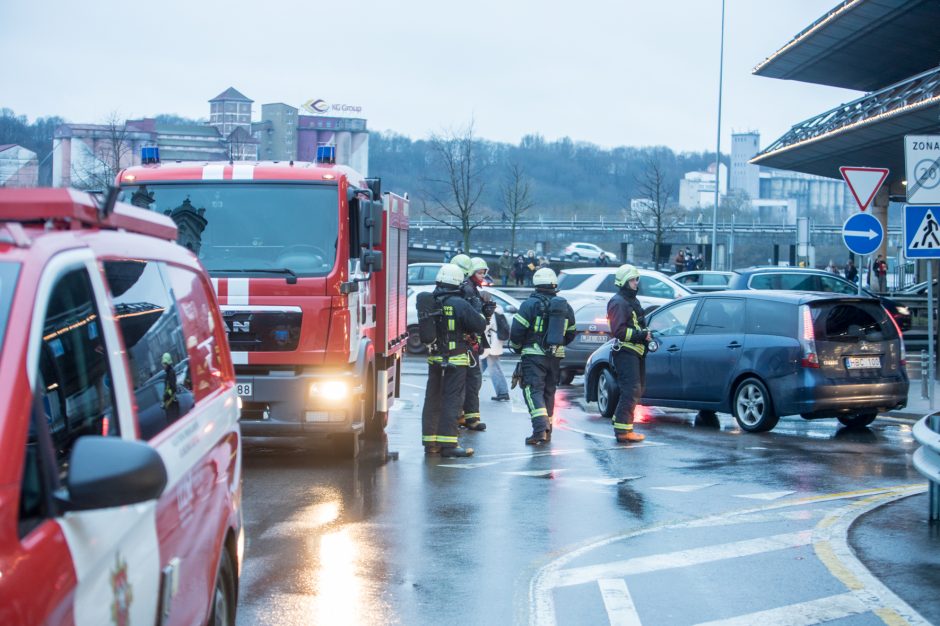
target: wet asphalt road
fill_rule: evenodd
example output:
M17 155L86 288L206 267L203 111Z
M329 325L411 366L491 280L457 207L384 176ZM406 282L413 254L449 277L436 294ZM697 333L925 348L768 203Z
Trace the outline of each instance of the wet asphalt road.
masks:
M907 605L857 566L846 543L848 525L860 514L923 483L909 461L915 445L909 424L880 418L868 430L849 430L834 420L807 422L798 417L783 418L773 432L756 435L742 432L728 414L702 421L692 412L649 410L638 427L648 441L628 446L615 445L610 424L582 401L581 379L559 391L552 444L535 449L523 445L530 424L518 389L511 403L491 402L492 386L485 378L481 405L487 432L462 434L462 442L477 449L472 459L424 459L420 442L420 418L426 367L420 359L406 359L401 399L392 415L386 442L369 442L357 461L339 459L289 441L249 441L244 455L244 513L248 540L241 584L238 624L699 624L708 622L779 624L835 619L841 624L880 624L892 617L906 618Z

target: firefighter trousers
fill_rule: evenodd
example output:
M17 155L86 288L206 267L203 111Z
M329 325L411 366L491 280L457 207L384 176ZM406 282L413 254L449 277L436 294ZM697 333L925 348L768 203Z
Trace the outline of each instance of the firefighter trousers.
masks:
M645 385L645 358L634 351L629 349L620 349L611 353L619 392L619 399L615 409L613 422L615 433L632 430L633 426L635 409L642 396Z
M479 396L482 385L482 380L481 357L479 352L475 351L471 351L471 361L470 365L467 369L465 391L462 407L465 420L480 420L480 407Z
M554 398L560 371L560 359L551 355L536 355L522 354L521 361L522 389L532 422L533 434L541 433L550 430L554 406Z
M427 384L422 416L422 441L425 446L455 447L458 443L458 413L465 391L465 384L468 367L451 365L444 367L439 363L429 363Z

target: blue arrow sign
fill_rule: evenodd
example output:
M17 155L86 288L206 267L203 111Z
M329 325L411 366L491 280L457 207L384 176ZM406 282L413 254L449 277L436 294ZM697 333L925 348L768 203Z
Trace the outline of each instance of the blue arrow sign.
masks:
M904 226L905 256L910 259L922 258L927 259L933 259L940 258L940 206L922 205L904 205Z
M850 251L860 255L869 255L881 246L884 236L884 229L878 219L869 213L857 213L850 216L844 223L842 233L843 240Z

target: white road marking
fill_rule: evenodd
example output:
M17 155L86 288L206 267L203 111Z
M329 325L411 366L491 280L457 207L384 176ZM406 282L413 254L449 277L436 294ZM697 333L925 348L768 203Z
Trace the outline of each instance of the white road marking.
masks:
M859 598L857 594L852 592L752 613L732 618L700 623L696 626L750 626L757 623L763 626L808 626L863 613L870 611L868 603Z
M677 492L686 493L697 491L703 489L717 485L719 483L708 483L704 484L697 484L681 485L658 487L652 487L652 489Z
M455 464L438 464L437 467L444 467L462 469L473 469L497 464L498 462L492 462L477 463Z
M613 626L640 626L641 622L635 606L625 581L621 579L603 579L598 581L609 622Z
M795 491L779 491L775 492L769 492L749 494L743 494L734 496L734 497L767 501L774 500L796 493Z
M812 540L812 531L805 530L797 532L722 544L699 547L668 553L657 554L601 564L561 570L554 574L550 587L561 587L577 585L595 581L604 578L622 577L708 563L716 561L755 555L778 550L809 545Z
M585 482L597 484L605 486L614 486L626 482L642 478L644 476L638 475L634 476L627 476L619 478L585 478L577 479L581 482Z
M513 472L503 472L504 474L534 477L542 477L553 476L556 474L567 471L567 469L549 469L547 470L519 471Z

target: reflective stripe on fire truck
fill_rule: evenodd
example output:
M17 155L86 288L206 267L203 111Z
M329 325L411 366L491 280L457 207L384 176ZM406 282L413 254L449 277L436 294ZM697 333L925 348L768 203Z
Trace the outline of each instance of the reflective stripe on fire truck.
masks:
M244 278L227 278L228 296L226 304L233 305L249 305L249 283L250 279Z
M232 178L234 180L238 180L253 179L253 176L255 167L253 164L241 163L236 163L233 165Z
M225 164L210 164L203 167L203 180L221 180L223 179Z
M246 365L249 363L248 356L248 352L244 351L232 351L231 356L233 365Z

